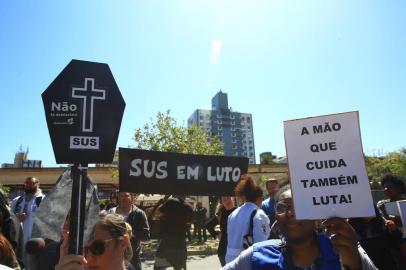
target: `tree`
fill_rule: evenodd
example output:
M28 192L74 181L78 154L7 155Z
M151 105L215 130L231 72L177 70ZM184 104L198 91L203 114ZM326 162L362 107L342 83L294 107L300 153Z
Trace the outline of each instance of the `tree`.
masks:
M174 118L170 114L169 110L165 113L158 112L156 122L152 122L145 124L143 128L136 129L134 135L134 139L136 143L136 148L155 151L175 152L189 154L216 155L224 155L223 149L223 145L217 137L211 138L208 132L195 125L188 127L179 126ZM161 202L159 201L148 215L150 219ZM217 202L217 198L213 197L209 197L209 201L213 201ZM168 194L163 200L168 199Z
M179 126L174 118L170 114L170 110L165 113L158 112L156 122L152 122L145 124L143 128L136 129L134 135L134 139L136 143L136 148L157 151L162 151L182 153L192 154L215 155L223 155L223 145L217 137L211 138L210 137L208 132L195 125L188 127Z
M377 156L366 156L366 163L368 175L374 186L376 186L382 176L387 173L392 173L396 175L400 176L406 179L406 148L399 149L401 150L388 153L387 155L379 157Z
M136 129L133 138L136 143L136 148L148 150L172 152L192 154L213 155L224 155L223 149L223 145L217 137L210 138L209 133L196 126L187 127L179 126L174 118L170 114L169 110L165 113L158 112L156 122L152 122L145 124L143 128ZM118 170L115 168L110 168L113 182L117 182L118 178ZM118 159L118 152L116 150L113 163L117 163Z
M8 196L10 192L10 188L5 186L4 185L0 183L0 189L3 190L4 194Z

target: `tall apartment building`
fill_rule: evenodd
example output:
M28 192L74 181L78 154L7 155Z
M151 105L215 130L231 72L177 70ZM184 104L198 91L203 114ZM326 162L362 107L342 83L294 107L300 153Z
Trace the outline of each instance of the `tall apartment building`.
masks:
M224 154L228 156L245 156L249 158L249 164L255 164L255 152L253 130L252 115L248 113L233 112L228 106L228 100L227 93L224 93L220 90L212 99L212 110L205 110L199 109L195 110L188 120L188 125L190 126L194 124L209 132L212 137L217 136L224 144Z

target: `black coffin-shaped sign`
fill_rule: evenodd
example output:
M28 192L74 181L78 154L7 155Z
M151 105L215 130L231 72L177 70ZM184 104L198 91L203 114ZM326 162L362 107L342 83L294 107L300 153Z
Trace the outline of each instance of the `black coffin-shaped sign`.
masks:
M108 65L103 63L99 63L76 60L72 60L42 94L47 123L57 163L112 163L125 105L124 101Z

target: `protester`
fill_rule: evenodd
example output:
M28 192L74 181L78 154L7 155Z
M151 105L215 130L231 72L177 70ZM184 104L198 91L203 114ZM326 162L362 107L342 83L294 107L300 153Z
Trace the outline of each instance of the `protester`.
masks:
M296 220L294 212L291 190L289 185L281 188L275 196L276 206L276 218L283 236L282 240L270 240L255 244L251 247L244 251L234 260L226 265L222 270L237 270L277 269L298 270L311 269L336 270L345 269L356 270L360 269L367 270L378 270L371 261L361 247L357 246L356 236L354 230L345 220L338 218L327 219L323 224L326 227L327 235L316 233L314 220Z
M0 233L0 265L3 265L9 267L13 269L20 269L17 259L12 246L8 240Z
M0 189L0 233L2 233L11 244L19 262L20 266L23 266L22 260L23 258L23 232L22 227L17 217L12 213L8 203L7 197L3 190Z
M38 208L41 202L44 197L44 195L39 187L40 184L38 179L34 177L27 177L24 183L24 187L25 195L19 196L13 199L11 207L13 213L17 216L19 220L23 225L24 241L24 245L31 237L32 229L34 221L34 217L36 209Z
M268 239L270 232L270 228L269 219L265 213L259 207L262 201L262 190L251 177L247 175L243 175L240 180L235 189L235 194L244 204L232 212L229 216L227 229L228 241L226 255L225 259L227 264L239 255L244 249L244 236L249 234L250 224L252 218L252 239L253 243L259 242Z
M199 243L206 242L207 240L207 236L205 224L206 224L206 217L207 209L202 206L202 202L197 202L196 205L196 207L193 214L195 221L195 230L197 231L198 239ZM202 236L203 234L203 238L202 240Z
M278 190L278 181L274 178L269 178L266 182L266 187L268 194L269 197L263 201L261 205L261 209L266 213L270 221L270 223L271 227L275 220L275 203L274 196Z
M218 257L220 261L221 266L225 266L225 259L227 247L227 227L228 217L236 208L233 200L230 196L221 197L221 203L216 212L216 215L207 223L206 227L210 234L214 237L219 238L219 243L217 251ZM220 226L220 232L218 235L214 229L217 224L221 225Z
M95 228L92 240L84 247L84 256L78 255L67 255L68 247L68 234L66 234L62 244L60 258L59 262L55 268L55 270L81 270L86 269L109 270L132 270L134 269L129 262L132 256L132 250L130 242L131 234L131 226L125 222L122 216L115 214L108 214L97 222Z
M387 236L384 229L384 223L382 219L379 214L378 210L375 206L375 217L353 218L349 220L350 225L354 228L357 235L358 240L361 246L366 252L374 264L378 269L386 269L397 270L398 268L397 264L393 255L390 251L390 248Z
M150 234L150 230L147 218L145 212L136 206L133 202L134 197L131 193L125 192L119 192L118 202L119 202L118 206L114 207L109 210L109 213L115 213L120 215L131 225L133 234L131 238L131 243L133 251L133 256L131 262L135 269L138 270L142 269L141 266L140 254L141 252L141 246L140 241L149 240Z
M131 225L132 229L132 237L130 238L133 251L133 256L131 262L136 270L141 270L141 259L140 261L141 246L140 241L145 241L150 239L150 229L147 217L144 211L134 205L133 211L128 215L127 222Z
M128 192L119 192L118 197L118 205L109 209L108 212L109 214L114 213L122 215L124 218L126 220L130 213L134 210L136 206L133 203L134 198L133 194L132 194Z
M62 244L64 236L68 234L69 230L70 222L70 212L69 212L64 222L62 229L61 236L62 236L60 241L55 242L53 241L47 244L43 250L41 251L38 259L36 264L36 268L31 270L54 270L56 265L58 264L60 257L60 248Z
M161 214L160 219L160 229L159 238L160 240L156 255L154 267L155 270L165 269L172 266L175 270L186 269L186 265L187 253L185 237L187 228L187 223L191 221L193 210L189 204L185 202L185 198L182 196L174 196L162 204L159 208Z
M386 204L388 203L406 199L406 185L404 181L401 177L396 176L392 174L385 174L381 179L381 185L388 199L379 201L377 204L377 207L385 225L387 235L391 249L391 251L397 259L402 269L406 269L406 241L402 232L402 226L401 222L400 217L394 216L389 214Z
M109 205L108 203L105 209L107 211L111 209L112 208L116 207L118 204L118 191L112 191L110 194L110 200Z

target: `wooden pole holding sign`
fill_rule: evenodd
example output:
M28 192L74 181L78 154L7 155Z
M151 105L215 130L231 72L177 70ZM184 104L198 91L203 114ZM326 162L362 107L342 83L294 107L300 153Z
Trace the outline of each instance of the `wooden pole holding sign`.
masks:
M86 214L85 209L86 202L87 176L87 164L81 164L75 163L71 169L71 176L73 181L72 190L71 205L71 209L69 231L70 231L69 238L69 254L83 255L83 238L85 219Z

